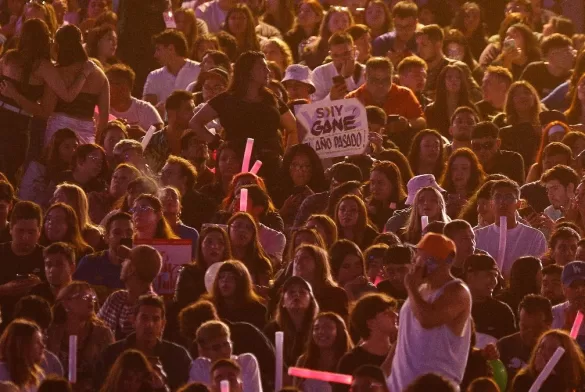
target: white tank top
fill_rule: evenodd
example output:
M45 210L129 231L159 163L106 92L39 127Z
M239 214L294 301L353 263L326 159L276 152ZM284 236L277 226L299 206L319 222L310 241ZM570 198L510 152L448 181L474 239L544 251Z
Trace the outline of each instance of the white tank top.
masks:
M396 352L393 360L391 374L388 380L388 386L391 392L401 392L405 389L419 376L432 372L437 373L454 381L457 385L461 383L465 370L470 349L471 329L471 314L466 322L461 336L456 336L446 324L430 329L424 329L416 318L411 308L410 299L406 300L400 312L399 327ZM424 299L431 304L441 296L444 290L448 285L463 282L457 279L448 282Z

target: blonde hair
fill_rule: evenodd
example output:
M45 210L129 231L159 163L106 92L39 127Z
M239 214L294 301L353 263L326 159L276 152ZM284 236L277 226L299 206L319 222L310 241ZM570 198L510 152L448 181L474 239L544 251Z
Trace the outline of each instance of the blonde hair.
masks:
M409 242L414 243L418 241L422 235L421 215L419 214L418 205L423 192L433 192L437 197L440 210L438 219L446 223L451 221L446 211L446 203L441 193L434 187L429 186L419 189L413 201L411 212L405 227L405 239ZM429 224L431 221L431 217L429 217Z
M293 64L293 59L292 52L290 48L286 42L281 39L277 37L272 37L262 42L261 47L262 51L268 44L273 43L278 47L282 54L283 58L282 71L285 71L287 67ZM280 63L279 66L280 68Z

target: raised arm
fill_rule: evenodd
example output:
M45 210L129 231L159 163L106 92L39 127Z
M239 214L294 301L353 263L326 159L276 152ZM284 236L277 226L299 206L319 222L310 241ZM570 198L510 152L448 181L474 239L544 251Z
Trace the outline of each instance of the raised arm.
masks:
M88 77L97 67L94 63L88 60L84 66L82 71L80 72L71 86L67 86L57 69L50 61L43 61L39 68L39 74L42 78L45 84L54 91L59 98L67 102L72 102L81 91Z
M210 131L206 128L206 124L207 124L218 117L218 114L209 104L205 104L192 118L189 123L189 127L194 131L198 138L207 143L213 142L216 136L215 134Z

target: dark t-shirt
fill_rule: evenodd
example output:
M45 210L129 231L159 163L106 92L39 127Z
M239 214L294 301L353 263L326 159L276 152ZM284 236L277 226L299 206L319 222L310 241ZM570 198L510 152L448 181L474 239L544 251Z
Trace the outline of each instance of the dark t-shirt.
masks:
M493 298L492 298L480 303L473 303L472 308L472 316L475 323L477 332L489 335L499 339L515 332L516 330L515 316L510 307L506 304Z
M550 202L547 195L546 188L538 181L526 184L521 187L521 198L526 200L529 205L533 207L536 212L539 213L543 212L545 208L549 206Z
M529 361L532 349L524 344L518 332L500 339L497 343L497 347L500 354L500 358L507 370L508 374L508 379L512 380L514 377Z
M501 113L501 110L499 110L492 105L488 102L484 100L482 100L476 103L477 110L478 108L480 118L484 121L492 121L495 117L496 116Z
M487 174L502 174L519 183L519 184L523 184L525 180L524 162L522 156L516 152L499 150L493 159L494 165L488 169L484 168Z
M522 157L526 167L530 167L535 161L536 156L540 143L541 136L540 131L530 123L519 123L521 124L510 125L505 127L500 130L499 136L501 140L501 144L500 148L503 150L511 151L519 153Z
M370 353L360 346L357 346L342 357L339 362L337 368L338 373L351 375L357 369L361 366L366 364L370 365L381 366L386 358L386 355L380 356ZM344 392L349 390L348 385L336 384L332 384L334 392Z
M244 144L247 138L255 138L255 149L261 150L282 151L280 136L279 132L280 126L280 117L289 110L285 103L281 100L277 100L276 104L268 102L248 102L229 93L225 92L215 97L209 101L209 105L218 113L220 121L225 131L225 140L239 142Z
M44 281L46 280L45 273L43 255L43 246L36 245L34 251L28 255L24 256L18 256L11 250L11 242L0 244L0 285L16 280L18 275L25 275L32 274L38 276ZM5 296L0 298L0 305L3 325L9 323L12 319L14 307L20 297Z
M529 64L524 70L520 79L528 82L534 86L538 93L541 99L545 97L561 84L565 82L570 76L569 74L558 77L551 74L550 73L544 61L539 61Z

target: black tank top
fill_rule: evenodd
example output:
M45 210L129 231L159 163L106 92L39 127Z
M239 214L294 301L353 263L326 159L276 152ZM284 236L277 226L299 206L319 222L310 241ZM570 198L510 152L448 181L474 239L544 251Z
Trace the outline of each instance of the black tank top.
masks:
M99 95L95 94L81 92L72 102L66 102L60 99L58 101L54 111L56 113L61 113L76 117L83 118L92 118L94 113L95 107L98 103Z
M26 98L31 101L35 102L39 100L42 96L44 92L44 84L36 85L28 84L14 79L7 76L0 76L0 80L6 80L12 83L15 87L18 92ZM18 103L12 99L2 95L0 95L0 100L6 104L22 109Z

